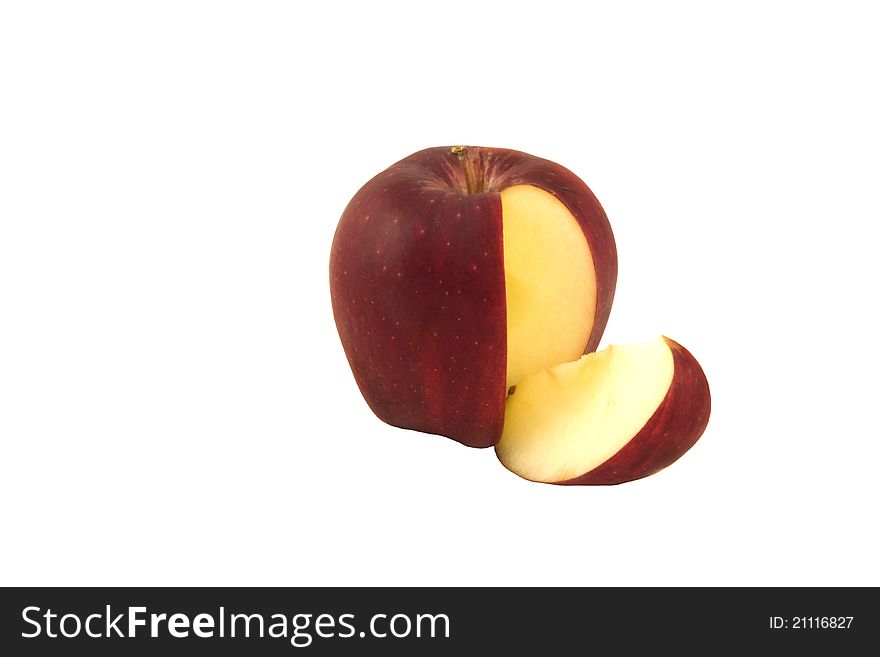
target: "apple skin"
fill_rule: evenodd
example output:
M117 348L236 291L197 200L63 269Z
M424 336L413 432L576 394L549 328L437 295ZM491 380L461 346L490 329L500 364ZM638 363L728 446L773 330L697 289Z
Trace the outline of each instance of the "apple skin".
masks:
M563 485L614 485L646 477L659 471L675 462L697 442L707 426L711 408L711 398L708 383L702 368L689 351L673 340L663 337L673 355L673 378L668 391L664 399L639 433L610 458L600 465L584 475L562 482L554 482Z
M593 327L585 352L596 350L608 319L617 279L617 250L608 220L596 197L578 177L560 165L519 151L467 146L468 161L479 193L469 194L461 158L450 146L420 150L377 175L358 191L343 212L331 247L330 284L333 312L343 346L358 386L371 409L382 421L398 427L446 436L472 447L490 447L497 443L502 431L506 393L506 308L500 191L510 185L529 184L557 196L577 220L591 248L597 279L597 302Z

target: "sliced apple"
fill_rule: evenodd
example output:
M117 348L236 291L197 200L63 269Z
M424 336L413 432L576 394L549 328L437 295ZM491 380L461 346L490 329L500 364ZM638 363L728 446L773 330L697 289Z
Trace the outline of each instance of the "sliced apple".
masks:
M707 425L710 409L710 392L703 371L692 355L676 342L663 337L645 343L610 347L527 377L518 383L507 401L503 430L496 452L503 466L529 480L548 483L589 485L622 483L650 475L673 463L697 441Z
M596 349L608 320L617 278L617 253L611 227L601 205L583 181L561 165L517 151L471 146L426 149L401 160L367 182L348 204L337 226L330 257L330 289L334 316L343 347L364 398L380 420L399 427L443 435L473 447L493 447L501 436L507 390L523 378Z

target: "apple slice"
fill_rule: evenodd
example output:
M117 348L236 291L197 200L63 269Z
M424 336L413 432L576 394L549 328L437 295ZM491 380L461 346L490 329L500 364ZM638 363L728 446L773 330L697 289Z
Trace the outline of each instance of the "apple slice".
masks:
M690 353L676 342L663 336L645 343L610 347L529 376L518 383L507 401L503 432L495 451L503 465L513 472L529 480L548 483L590 485L617 484L645 477L670 465L695 444L707 425L710 409L710 395L707 381L701 367Z

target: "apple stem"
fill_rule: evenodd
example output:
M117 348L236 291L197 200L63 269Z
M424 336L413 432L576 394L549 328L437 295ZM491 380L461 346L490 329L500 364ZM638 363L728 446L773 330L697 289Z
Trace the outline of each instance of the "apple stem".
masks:
M468 156L468 149L464 146L454 146L451 150L457 157L462 166L465 177L468 196L478 193L472 162Z

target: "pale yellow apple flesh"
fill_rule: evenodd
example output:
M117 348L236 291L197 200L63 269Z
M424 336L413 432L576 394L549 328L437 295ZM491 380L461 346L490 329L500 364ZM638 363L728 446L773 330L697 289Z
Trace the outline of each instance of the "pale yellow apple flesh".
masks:
M501 191L503 240L507 315L507 386L518 385L526 377L561 363L574 360L583 354L592 330L596 308L596 279L593 258L586 238L577 221L563 203L550 193L530 185L516 185Z
M665 399L673 379L674 369L673 355L666 341L661 337L645 343L609 347L603 350L534 374L517 382L515 391L507 400L503 432L496 449L499 458L508 469L532 481L555 482L570 480L592 470L612 457L640 431Z

